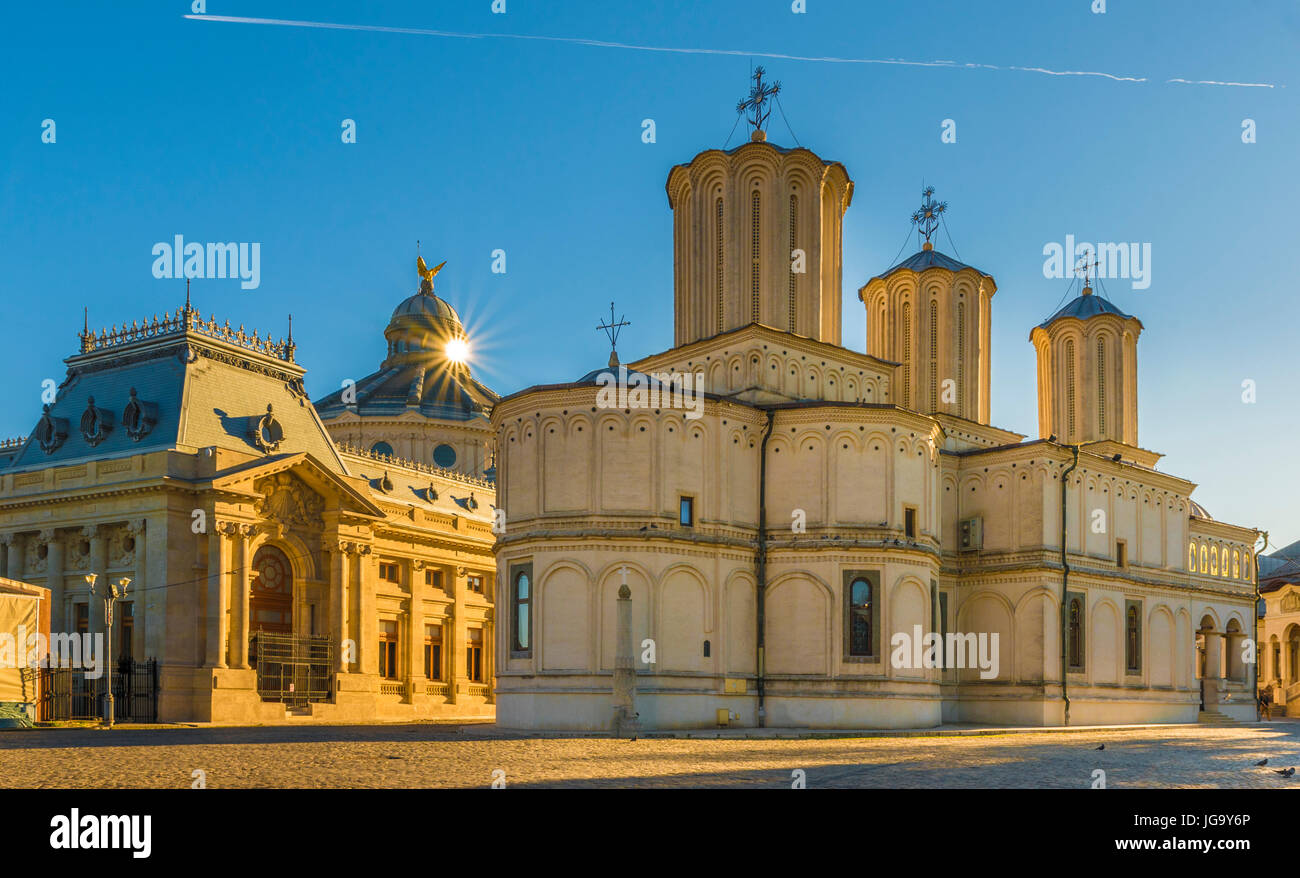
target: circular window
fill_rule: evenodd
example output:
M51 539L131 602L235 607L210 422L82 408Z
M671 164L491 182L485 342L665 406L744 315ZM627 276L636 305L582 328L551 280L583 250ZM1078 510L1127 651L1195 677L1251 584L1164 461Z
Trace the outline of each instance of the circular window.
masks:
M389 443L380 441L374 444L370 449L373 454L392 457L394 454L392 447Z
M457 458L456 452L454 448L447 444L441 444L435 448L433 455L434 463L440 467L445 468L450 468L455 465Z

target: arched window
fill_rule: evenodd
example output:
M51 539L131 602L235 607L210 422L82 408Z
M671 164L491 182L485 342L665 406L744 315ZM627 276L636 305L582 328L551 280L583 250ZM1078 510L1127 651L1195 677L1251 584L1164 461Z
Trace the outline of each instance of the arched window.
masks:
M791 268L789 276L788 299L788 327L791 332L796 332L796 275L794 269L794 252L797 248L797 216L798 200L797 195L791 193L789 209L789 241L791 264Z
M1137 607L1132 605L1127 608L1126 619L1126 669L1131 672L1137 672L1140 668L1140 637L1139 616Z
M381 441L372 445L370 450L372 454L394 457L394 453L393 449L389 443Z
M718 196L715 203L715 219L716 223L715 238L715 268L716 330L720 333L724 328L724 210L722 197Z
M1232 553L1232 561L1231 576L1235 579L1241 578L1240 554L1239 550L1234 549Z
M1199 549L1199 572L1203 574L1208 572L1207 547L1206 545L1202 544Z
M761 228L760 223L761 201L760 193L756 190L751 194L751 321L755 323L760 322L761 312L760 304L761 250Z
M872 584L865 578L860 577L852 580L849 589L848 623L849 637L848 651L850 656L874 656Z
M910 408L911 360L911 313L910 302L905 302L902 307L902 338L903 383L902 404L905 409Z
M518 652L528 652L531 648L531 630L530 619L531 597L531 567L517 571L514 575L512 601L512 623L513 651Z
M956 415L964 418L965 377L966 323L964 302L959 302L957 308L957 398Z
M1098 404L1098 434L1104 437L1106 428L1106 355L1104 339L1099 338L1097 342Z
M938 390L938 324L937 303L932 299L929 309L929 364L930 406L932 411L940 410Z
M1070 601L1068 615L1069 659L1070 668L1083 668L1082 619L1082 608L1080 599L1076 598Z
M1067 432L1066 431L1067 441L1073 441L1075 437L1075 348L1073 340L1067 340L1065 347L1066 371L1066 378Z
M1209 571L1210 575L1218 576L1219 571L1219 555L1218 551L1215 547L1211 546L1209 552Z
M1188 555L1188 562L1187 564L1189 572L1196 572L1197 564L1196 543L1194 541L1189 542Z

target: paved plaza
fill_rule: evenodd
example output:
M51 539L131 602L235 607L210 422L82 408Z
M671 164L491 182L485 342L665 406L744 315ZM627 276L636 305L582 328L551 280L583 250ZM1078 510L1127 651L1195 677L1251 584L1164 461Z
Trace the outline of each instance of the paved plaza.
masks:
M997 733L854 737L810 737L810 732L790 732L788 737L641 737L636 740L508 732L489 724L443 724L95 729L63 728L0 732L0 787L73 788L189 788L201 774L208 788L317 788L490 787L495 776L509 787L648 788L788 788L801 769L808 788L1088 788L1095 769L1103 769L1108 787L1300 788L1300 777L1282 779L1270 769L1300 766L1300 722L1255 724ZM1265 769L1253 764L1268 757Z

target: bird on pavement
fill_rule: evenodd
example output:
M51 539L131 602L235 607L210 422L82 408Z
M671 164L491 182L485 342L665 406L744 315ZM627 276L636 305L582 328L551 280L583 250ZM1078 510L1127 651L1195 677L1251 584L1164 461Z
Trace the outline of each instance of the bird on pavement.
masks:
M1256 766L1264 766L1267 764L1268 760L1269 759L1265 758L1255 763Z
M1096 751L1101 751L1105 749L1105 745L1104 743L1095 748Z
M1295 767L1290 767L1283 770L1275 770L1275 773L1288 778L1294 775L1295 771Z

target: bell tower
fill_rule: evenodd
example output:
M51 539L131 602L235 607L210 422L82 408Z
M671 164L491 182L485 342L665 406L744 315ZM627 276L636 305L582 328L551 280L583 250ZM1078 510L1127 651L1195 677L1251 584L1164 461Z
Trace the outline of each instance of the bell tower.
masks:
M1093 290L1085 267L1083 292L1031 332L1030 339L1035 348L1037 361L1040 438L1055 436L1063 443L1072 444L1108 440L1137 447L1137 340L1143 328L1140 320L1125 313Z
M789 149L768 143L765 126L781 84L763 85L764 68L758 67L749 97L737 106L738 114L747 114L752 131L748 142L729 151L709 149L671 170L666 185L669 204L674 213L674 346L680 346L756 323L838 345L841 339L842 217L852 198L853 184L841 163L826 161L804 147Z

